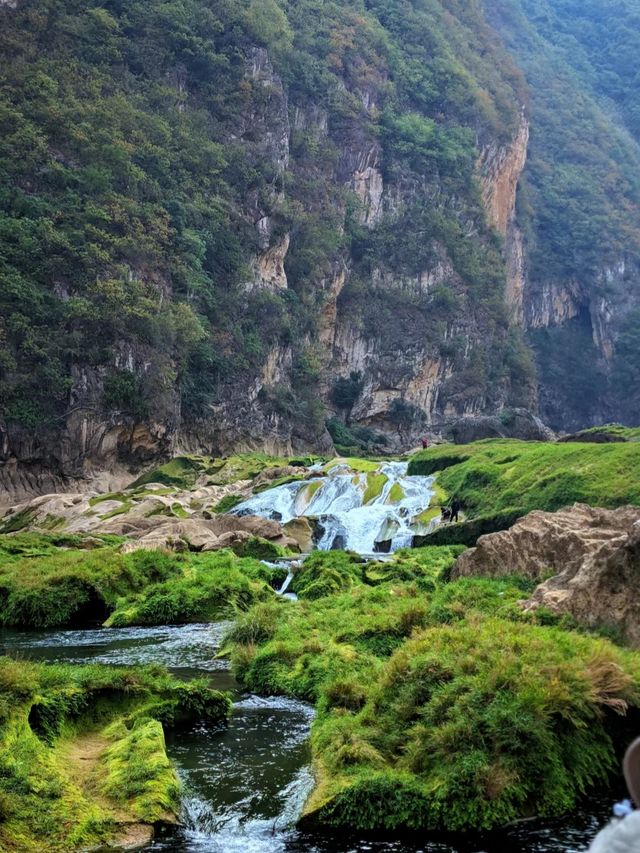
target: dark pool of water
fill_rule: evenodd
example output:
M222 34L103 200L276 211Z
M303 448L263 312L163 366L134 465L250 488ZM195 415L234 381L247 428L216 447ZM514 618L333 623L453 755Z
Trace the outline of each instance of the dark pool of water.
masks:
M230 690L235 698L233 718L228 728L199 724L188 730L167 734L167 747L181 774L185 792L182 825L161 832L146 853L377 853L584 853L597 830L608 821L614 795L592 799L563 820L525 823L486 837L477 835L447 843L421 837L398 840L347 835L310 835L296 831L294 823L312 786L307 739L314 711L303 703L280 698L265 699L244 694L230 674L226 661L214 659L229 623L205 625L39 632L0 631L0 653L36 660L82 663L95 662L124 665L162 663L182 677L208 676L216 688Z

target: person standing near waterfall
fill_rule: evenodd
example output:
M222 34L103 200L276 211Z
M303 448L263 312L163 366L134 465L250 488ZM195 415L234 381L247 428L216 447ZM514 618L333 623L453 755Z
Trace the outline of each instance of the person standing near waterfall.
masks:
M450 502L450 522L459 522L459 512L461 508L460 502L455 495Z

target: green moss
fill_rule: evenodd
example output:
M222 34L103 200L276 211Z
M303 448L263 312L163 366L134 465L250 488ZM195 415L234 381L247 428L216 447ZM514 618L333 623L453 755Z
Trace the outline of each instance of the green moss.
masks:
M261 483L253 489L253 494L259 494L270 489L305 479L306 475L304 474L297 474L295 475L287 475L269 480Z
M388 477L384 474L380 473L372 473L370 472L366 474L366 487L363 500L364 504L367 504L379 497L388 481Z
M362 711L354 718L321 720L314 732L314 745L319 752L322 784L306 808L320 823L339 826L354 825L360 829L488 829L517 819L527 812L550 817L571 810L586 789L605 782L616 765L611 738L612 722L600 711L617 703L639 705L640 668L637 657L620 652L608 643L548 628L518 626L490 617L477 625L461 624L428 629L406 642L386 664ZM356 755L345 751L345 744L357 745ZM611 693L603 686L610 679ZM394 795L394 782L400 786Z
M187 489L193 486L198 476L205 472L208 461L207 457L191 456L180 456L172 459L163 465L153 469L140 477L131 484L129 488L136 488L151 483L161 483L174 488Z
M100 666L39 665L0 657L0 802L3 808L0 823L0 849L33 853L41 850L45 838L47 850L64 853L112 840L119 830L136 821L151 824L161 818L176 819L178 811L178 779L165 753L163 727L208 719L224 724L232 706L227 696L210 689L203 680L185 686L161 668L119 668Z
M93 507L108 501L115 501L124 502L128 500L128 496L126 496L121 492L116 493L108 493L91 497L88 502L90 507Z
M420 524L427 524L435 518L439 517L441 513L441 508L438 506L428 508L421 513L414 517L413 522Z
M258 537L250 537L252 538L233 544L232 549L237 556L242 557L250 557L259 560L275 561L289 555L289 551L283 547L276 544L268 540Z
M583 792L602 783L617 765L614 746L625 724L606 709L640 708L640 656L574 630L574 625L542 613L524 614L517 603L531 592L533 582L515 578L444 581L461 546L400 551L389 562L360 564L355 556L337 552L320 555L294 579L302 594L298 603L282 602L252 608L238 620L229 638L235 673L251 691L284 694L315 702L318 714L312 730L312 750L317 786L306 808L302 824L377 830L490 828L530 814L555 815L571 809Z
M171 510L174 517L183 519L191 517L190 515L182 505L182 504L175 502L171 505Z
M0 522L0 534L5 534L17 532L29 527L32 523L35 517L35 510L27 508L19 512L15 513L9 518Z
M402 488L399 483L394 483L392 487L389 492L387 499L387 503L392 504L396 504L403 500L405 496Z
M519 518L526 514L526 510L517 508L487 516L480 516L470 521L465 520L459 523L440 526L432 532L423 536L419 535L414 537L413 543L416 547L450 545L462 545L473 548L480 536L507 529L513 525Z
M606 444L521 442L510 440L489 440L461 447L443 446L417 453L410 462L409 472L413 474L431 474L439 470L438 480L447 492L458 497L469 518L494 516L500 513L510 513L516 508L525 513L534 509L553 511L577 501L595 506L614 507L626 504L640 504L640 444L636 442Z
M316 479L311 481L297 493L295 504L296 508L296 512L300 514L306 511L314 496L323 485L323 481L320 479Z
M138 551L124 555L110 543L92 550L55 547L42 537L27 536L15 543L12 536L0 538L0 553L9 551L9 559L0 563L0 625L36 628L70 625L80 626L108 620L111 625L204 621L223 617L273 594L264 577L263 568L255 559L240 559L229 551L195 554L171 554L158 551ZM81 537L58 537L56 541L76 545L82 542Z
M105 733L111 743L100 758L107 775L101 785L102 793L119 806L123 807L138 820L151 823L177 815L180 803L180 784L175 770L166 753L163 727L157 720L137 719L129 731L124 722L120 719L107 728Z
M221 514L228 512L244 500L242 496L236 495L225 495L212 510L216 513Z
M373 473L377 472L380 466L380 460L366 459L355 457L339 457L331 461L325 465L325 471L329 471L338 465L346 465L354 471L361 473Z
M300 598L315 599L349 589L362 580L362 565L359 557L355 554L343 551L330 551L326 552L316 551L310 554L297 572L290 587Z
M216 460L215 470L209 471L208 485L228 485L240 481L255 479L265 468L283 467L287 465L287 460L282 457L273 457L266 454L254 452L234 455L221 460Z
M431 501L431 505L438 507L445 506L449 500L449 495L436 478L431 487L433 494Z

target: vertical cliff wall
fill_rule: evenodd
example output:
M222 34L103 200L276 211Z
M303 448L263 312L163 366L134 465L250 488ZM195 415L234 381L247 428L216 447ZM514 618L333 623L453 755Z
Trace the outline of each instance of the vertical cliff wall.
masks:
M0 482L13 493L34 491L105 470L132 469L181 450L214 452L260 447L284 453L332 446L327 427L351 429L351 441L407 445L427 427L512 406L536 407L559 429L607 419L640 419L640 399L634 390L640 377L638 266L640 192L633 177L640 160L631 103L611 108L610 75L583 74L590 55L586 47L575 63L536 16L537 0L427 1L416 8L381 0L335 7L313 0L285 7L274 0L227 0L214 8L198 0L169 7L157 0L82 5L74 0L21 0L0 5L0 277ZM600 20L590 7L589 26L576 29L577 44Z
M516 221L507 236L509 295L514 321L520 324L535 353L538 371L540 413L555 429L568 429L615 420L637 423L640 416L638 348L632 343L637 334L640 303L640 270L638 266L640 193L634 176L640 164L639 138L634 120L636 95L631 80L638 62L619 60L634 54L626 39L638 40L633 28L626 30L624 22L638 12L633 3L625 3L613 10L605 3L552 3L529 0L486 0L485 14L525 73L530 94L529 113L531 132L528 160L521 183Z

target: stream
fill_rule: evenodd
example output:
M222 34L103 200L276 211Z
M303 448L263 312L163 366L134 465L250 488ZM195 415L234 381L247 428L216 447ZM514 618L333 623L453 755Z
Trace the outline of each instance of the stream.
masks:
M527 822L485 837L471 836L455 844L409 838L402 840L340 835L308 835L295 830L294 823L312 786L307 741L314 710L304 703L277 697L263 698L245 693L230 674L226 660L214 660L229 622L196 625L36 632L0 630L0 653L38 661L127 665L161 663L181 678L206 676L214 688L230 691L234 699L234 713L228 728L199 723L185 731L167 733L167 747L185 787L181 826L164 829L153 842L146 853L344 853L519 853L582 853L595 833L609 818L613 797L593 799L564 820Z
M456 842L411 837L400 840L346 834L304 834L294 826L313 784L309 763L308 737L315 710L307 704L279 697L262 698L245 692L232 676L227 661L215 658L231 622L207 624L79 630L21 631L0 630L0 653L38 661L127 665L160 663L182 679L205 676L216 689L229 691L235 704L229 727L200 723L186 730L167 733L167 748L178 769L184 788L181 826L162 829L146 853L392 853L577 853L583 853L596 832L608 821L617 791L602 799L594 798L563 820L524 822L488 836L468 835ZM379 491L365 503L367 477L338 464L324 476L275 487L240 504L234 512L257 514L286 522L301 517L317 519L316 547L326 550L335 547L348 547L362 554L372 554L380 541L386 541L391 551L409 545L416 530L415 517L428 508L433 491L433 477L408 477L406 463L391 462L380 465ZM280 592L289 595L285 590L292 577L290 572Z

